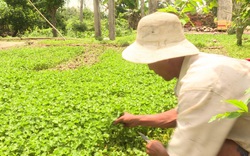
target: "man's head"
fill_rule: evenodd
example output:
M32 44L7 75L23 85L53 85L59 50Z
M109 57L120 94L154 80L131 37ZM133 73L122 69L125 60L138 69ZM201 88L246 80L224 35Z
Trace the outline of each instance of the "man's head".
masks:
M168 13L158 12L151 14L144 17L140 20L137 29L137 34L136 41L124 50L122 55L124 59L136 63L140 63L149 64L164 60L169 59L191 55L198 54L199 50L191 43L187 40L186 40L184 35L183 28L180 21L176 15Z

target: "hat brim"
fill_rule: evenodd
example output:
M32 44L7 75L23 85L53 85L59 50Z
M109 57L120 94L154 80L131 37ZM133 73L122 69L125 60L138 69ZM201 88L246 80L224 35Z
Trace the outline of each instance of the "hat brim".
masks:
M174 58L191 55L195 55L199 53L199 50L190 42L186 39L185 39L182 41L177 43L169 44L166 47L158 49L157 46L153 47L154 46L148 47L144 46L140 44L136 41L125 49L122 54L122 57L126 60L136 63L148 64L156 62L163 60Z

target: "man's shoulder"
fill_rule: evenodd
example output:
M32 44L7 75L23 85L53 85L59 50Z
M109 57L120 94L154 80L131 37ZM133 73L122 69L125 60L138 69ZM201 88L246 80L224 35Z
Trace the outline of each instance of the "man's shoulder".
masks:
M247 61L229 57L227 56L214 54L204 53L200 53L199 55L195 56L191 56L185 65L189 67L187 67L186 75L191 74L192 76L207 77L214 77L214 76L218 77L230 75L237 73L245 72L250 68L250 64Z
M181 77L180 81L184 81L182 82L186 84L188 83L192 83L196 86L200 86L199 85L203 86L205 85L206 86L212 83L218 79L218 77L225 66L227 66L225 63L225 62L227 58L223 56L213 54L201 53L199 55L195 56L190 56L186 62L184 62L184 66L186 66L186 70L182 77Z
M202 53L198 55L190 57L188 61L184 64L188 67L183 75L179 81L181 86L180 86L182 90L201 89L211 91L211 90L219 92L225 92L225 90L229 90L232 92L238 92L245 89L246 85L250 87L250 63L246 61L238 59L231 58L226 56L211 54Z

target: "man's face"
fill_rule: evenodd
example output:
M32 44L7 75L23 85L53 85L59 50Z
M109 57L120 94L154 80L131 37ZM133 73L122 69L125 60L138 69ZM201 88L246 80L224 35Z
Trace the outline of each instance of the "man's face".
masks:
M149 69L154 71L156 74L160 76L167 81L168 81L172 80L175 76L173 74L173 68L171 68L171 65L169 60L164 60L162 61L157 62L149 64L148 65Z

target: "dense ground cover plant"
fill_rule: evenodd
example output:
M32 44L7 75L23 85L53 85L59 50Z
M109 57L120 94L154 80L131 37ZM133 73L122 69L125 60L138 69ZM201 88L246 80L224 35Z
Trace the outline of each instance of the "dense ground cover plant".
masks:
M120 52L110 49L105 49L100 62L90 67L84 67L74 70L61 71L53 70L46 70L60 63L66 61L75 56L84 53L84 47L51 46L53 47L33 47L5 50L0 52L1 64L1 68L0 87L1 91L0 98L1 125L0 130L0 155L113 155L143 155L143 142L137 134L137 130L133 129L124 129L119 126L113 126L112 121L121 113L125 110L135 113L154 113L162 111L171 107L175 104L175 100L172 96L173 92L171 83L168 85L148 71L145 66L139 66L126 62L121 59ZM152 137L158 130L152 133L147 129L137 128L141 131L148 134ZM162 96L168 97L163 100Z
M136 114L145 114L158 113L174 107L176 103L173 92L175 81L167 82L158 77L144 65L133 64L123 60L121 57L122 46L126 45L132 42L135 36L133 35L127 37L119 38L115 41L71 40L64 41L56 40L49 40L41 41L29 47L1 50L0 53L0 130L0 155L80 155L107 155L112 156L145 155L145 147L143 141L137 132L141 132L153 139L159 139L165 143L169 140L172 130L164 130L153 128L144 128L140 127L129 129L112 125L113 120L119 116L124 110ZM213 47L222 48L227 55L237 56L241 58L249 57L249 42L242 47L235 47L229 46L227 42L232 42L236 39L223 35L187 35L188 38L205 51L215 52ZM98 62L91 66L87 65L75 69L67 70L55 70L58 64L64 63L89 51L96 52L102 51Z

